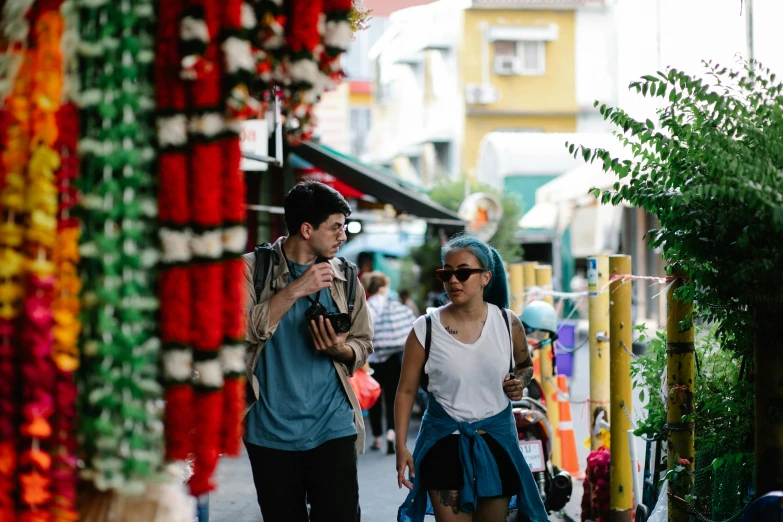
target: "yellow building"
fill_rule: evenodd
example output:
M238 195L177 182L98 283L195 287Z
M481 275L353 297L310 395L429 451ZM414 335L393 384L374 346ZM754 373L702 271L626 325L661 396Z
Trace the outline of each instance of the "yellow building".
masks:
M376 87L369 160L389 165L406 178L414 171L423 182L430 183L440 175L475 174L482 140L488 133L501 131L568 132L604 130L591 104L596 99L611 101L615 96L610 7L607 0L441 0L392 13L390 26L370 53L376 62Z

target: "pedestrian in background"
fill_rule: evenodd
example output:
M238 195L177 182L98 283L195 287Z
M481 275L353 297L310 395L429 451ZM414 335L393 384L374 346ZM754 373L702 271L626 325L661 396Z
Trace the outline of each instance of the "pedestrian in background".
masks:
M373 372L373 376L380 385L382 390L381 397L370 410L369 414L374 440L370 448L375 451L382 449L382 437L383 431L382 422L384 409L386 422L386 454L393 454L395 450L394 405L396 388L399 382L404 345L416 317L410 309L404 304L389 298L390 280L383 272L375 271L363 275L362 283L365 287L369 296L367 304L373 323L373 352L368 359Z

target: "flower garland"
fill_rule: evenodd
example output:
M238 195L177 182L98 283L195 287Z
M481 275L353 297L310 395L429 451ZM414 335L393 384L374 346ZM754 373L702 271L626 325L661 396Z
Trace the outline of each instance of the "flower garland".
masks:
M25 169L29 158L31 133L30 122L31 106L29 100L33 79L34 52L26 51L27 56L14 80L11 94L5 101L8 108L2 151L2 162L5 168L7 182L0 193L0 200L3 210L0 238L0 500L0 520L16 520L16 499L19 494L17 478L18 468L17 445L20 439L17 428L21 411L18 407L21 381L18 363L18 355L21 351L19 320L22 313L24 290L22 283L24 272L24 255L22 249L24 234L21 224L24 210Z
M80 3L80 122L83 136L78 144L82 160L79 184L83 195L80 207L83 220L81 245L83 292L82 364L78 374L82 382L80 440L86 466L82 476L101 490L114 489L130 493L143 493L150 478L161 473L163 444L160 399L163 393L157 380L160 342L157 336L155 287L157 258L153 230L156 211L152 166L154 159L152 117L154 106L151 80L153 9L152 0L99 0Z
M14 91L14 80L22 65L22 61L25 55L23 50L27 42L30 27L27 15L35 0L5 0L0 13L0 34L5 47L0 55L0 108L6 99Z
M180 60L178 48L179 40L179 21L185 5L183 0L162 0L157 3L158 20L156 38L155 67L157 117L157 134L159 151L158 172L159 234L162 251L162 263L159 292L161 307L161 339L163 343L163 377L166 387L165 444L167 461L182 466L188 459L191 449L190 433L193 426L193 355L191 341L193 297L191 269L190 189L191 185L187 164L187 99L185 86L179 74Z
M51 422L54 411L54 377L55 369L52 358L52 305L54 286L54 266L51 257L56 237L57 191L54 181L56 171L60 166L60 155L53 149L59 134L56 117L62 94L62 58L60 43L63 30L63 20L55 1L48 5L40 4L35 7L31 44L34 54L35 66L30 100L32 104L31 121L30 156L25 187L25 251L29 256L26 261L26 292L22 322L21 340L27 348L21 352L22 398L22 415L20 429L19 482L21 486L19 500L19 519L29 521L51 521L49 509L52 498L52 458L49 452L53 432Z
M228 132L221 142L224 165L222 170L221 185L223 195L221 213L224 268L224 318L223 343L220 354L224 380L223 399L223 427L221 443L222 453L231 456L239 456L241 449L242 421L245 404L245 380L242 282L244 278L244 263L240 256L245 252L247 241L245 199L245 182L240 168L241 156L238 132L238 120L250 117L257 117L261 107L253 105L244 111L236 111L236 94L238 90L249 98L254 73L251 38L251 30L256 24L255 14L246 1L233 0L225 4L222 48L225 66L225 113Z
M54 493L52 513L55 521L75 521L76 477L76 451L75 426L77 389L74 374L79 364L79 355L77 343L81 327L79 320L81 283L78 273L79 253L79 222L70 214L77 203L77 192L73 184L78 175L77 143L78 139L78 109L70 103L63 106L58 113L57 118L60 131L58 147L61 157L61 164L56 180L60 198L56 242L53 252L56 274L52 311L54 320L52 357L56 366L56 381L53 456L54 460L52 473Z
M197 12L203 28L198 33L203 52L199 59L204 64L195 77L185 74L191 114L189 133L191 144L189 160L192 229L191 248L195 264L191 270L193 291L198 298L193 300L192 323L193 364L198 376L195 382L195 410L197 414L193 452L195 456L193 476L190 481L190 491L196 497L215 489L212 478L218 462L221 446L224 377L220 357L220 351L224 335L224 265L220 262L223 254L222 229L222 208L223 194L221 179L224 166L223 148L220 142L226 131L224 114L221 109L223 78L221 64L221 47L218 40L223 23L223 0L200 0L190 4L191 13ZM183 73L187 73L188 56L183 59ZM183 21L182 36L186 34L184 27L187 16Z
M326 89L326 83L320 69L321 57L324 51L322 36L324 31L323 0L290 0L290 10L291 14L286 27L286 56L284 60L284 70L290 78L290 85L285 86L283 92L283 113L285 117L284 125L290 139L297 141L309 139L315 128L313 106Z
M324 8L326 23L323 39L325 51L322 57L321 66L322 73L325 77L324 82L327 86L327 90L334 89L344 77L344 73L340 64L340 57L347 49L354 37L351 21L352 0L324 0Z

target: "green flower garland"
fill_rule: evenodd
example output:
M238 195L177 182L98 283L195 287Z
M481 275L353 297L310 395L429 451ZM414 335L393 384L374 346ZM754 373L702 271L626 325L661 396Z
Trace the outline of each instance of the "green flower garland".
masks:
M79 83L82 89L78 99L80 105L82 173L81 183L83 232L81 245L83 290L83 360L80 372L80 441L86 468L82 474L100 490L114 489L129 492L143 492L148 479L162 471L163 459L162 389L158 381L159 347L157 332L156 270L158 255L155 238L156 196L154 182L154 134L152 73L154 8L152 0L80 0Z

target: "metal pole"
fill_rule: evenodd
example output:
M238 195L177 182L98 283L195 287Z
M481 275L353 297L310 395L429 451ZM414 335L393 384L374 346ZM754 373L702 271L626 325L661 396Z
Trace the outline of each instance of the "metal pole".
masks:
M631 280L618 279L610 283L610 362L611 396L610 414L611 418L610 509L609 522L630 522L633 504L633 495L628 435L628 430L632 428L630 418L632 409L630 368L632 340L631 307L632 293ZM631 274L631 256L614 255L609 258L610 276Z
M747 42L748 52L748 60L751 61L755 59L754 38L753 4L751 0L744 0L745 6Z
M552 278L552 265L540 265L535 267L535 283L537 287L545 291L553 291ZM553 295L547 293L541 297L541 300L554 305Z
M694 424L683 417L693 413L694 372L695 355L694 350L694 332L691 324L693 308L692 302L683 302L676 299L675 291L684 284L683 279L677 279L667 292L667 376L668 398L667 402L668 460L668 468L673 469L677 466L683 466L691 473L694 469ZM694 480L692 475L684 475L670 484L672 494L684 499L690 494ZM684 503L675 501L669 497L669 521L674 522L688 522L689 514Z
M541 381L547 403L547 415L554 429L558 430L559 420L558 389L556 379L556 368L554 364L554 343L549 343L539 350ZM552 267L548 265L537 265L535 269L535 284L539 289L552 290ZM562 467L561 450L561 442L559 438L559 431L556 431L552 446L552 463L558 467ZM545 294L540 300L553 304L553 295Z
M538 263L534 261L530 262L522 262L523 274L523 289L524 293L522 303L522 310L530 298L532 289L535 285L535 268ZM532 357L534 365L534 377L537 382L541 383L540 361L540 355L537 350L533 350Z
M604 420L609 422L610 380L609 323L609 257L604 255L588 258L588 283L590 370L591 449L595 450L602 445L601 438L596 432L596 422L601 412L604 412Z
M536 283L535 269L538 263L534 261L532 262L522 262L523 274L523 286L524 294L523 307L530 299L531 292Z
M521 314L523 307L523 291L524 287L523 266L521 263L513 263L509 267L511 298L512 301L511 306L512 310L517 314Z

